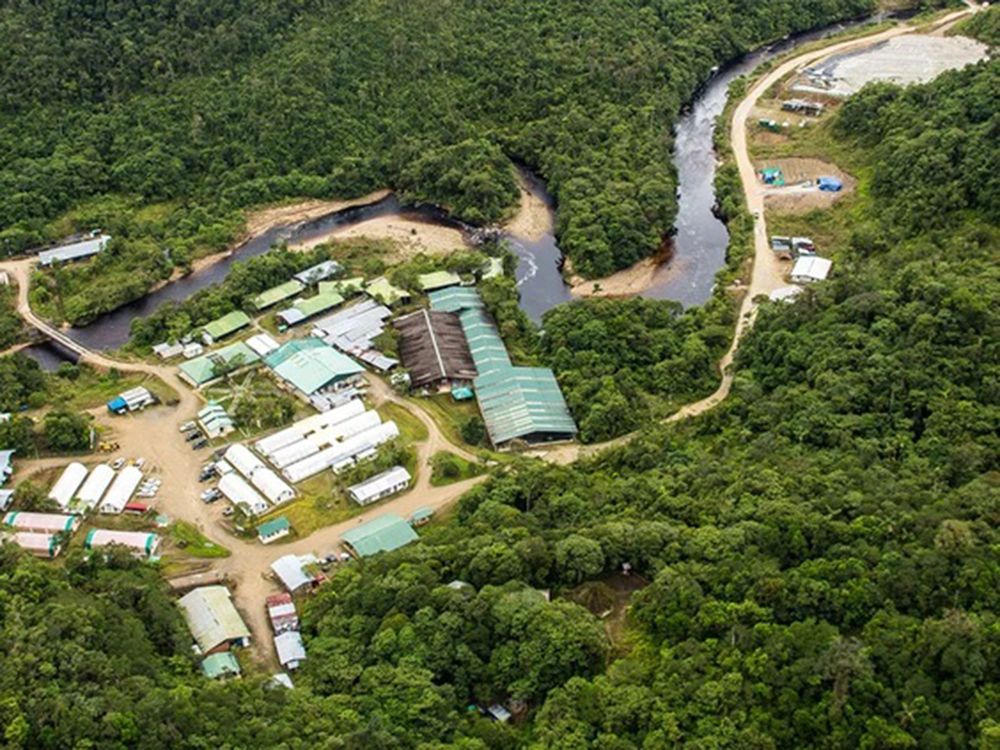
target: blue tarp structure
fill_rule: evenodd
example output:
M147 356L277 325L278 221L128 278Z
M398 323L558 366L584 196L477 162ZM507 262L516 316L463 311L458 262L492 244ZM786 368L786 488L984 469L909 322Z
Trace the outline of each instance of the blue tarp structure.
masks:
M119 396L107 402L107 409L113 413L120 414L128 411L128 405L125 399Z
M820 177L818 180L818 186L820 190L832 192L838 192L842 189L843 185L841 181L834 177Z

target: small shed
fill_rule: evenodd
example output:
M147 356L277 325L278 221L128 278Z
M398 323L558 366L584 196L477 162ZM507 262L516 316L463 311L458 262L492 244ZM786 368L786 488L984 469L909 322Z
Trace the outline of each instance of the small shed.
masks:
M832 267L832 261L818 256L800 256L796 261L792 269L790 276L790 280L795 283L811 283L825 280L829 274Z
M290 523L284 515L261 524L257 527L258 537L259 541L264 544L268 544L286 536L290 533L291 529Z
M322 262L295 274L293 278L305 286L311 286L319 282L337 275L342 271L342 266L334 260L327 260Z
M225 651L212 654L203 659L201 665L202 674L209 679L224 679L241 676L241 669L238 661L233 653L229 651Z
M229 434L235 430L235 423L224 408L215 401L211 401L204 407L198 411L196 417L199 427L208 438L218 438Z
M0 485L1 487L13 473L13 457L15 453L15 450L0 450Z
M305 571L305 566L317 562L314 556L305 556L301 557L290 553L278 559L270 566L274 573L290 593L294 593L300 589L313 583L316 579Z
M824 176L818 179L818 186L819 190L829 192L838 192L842 190L843 184L841 180L835 177Z
M270 596L266 598L266 607L273 631L276 635L287 631L299 629L299 620L292 596L288 593L283 593Z
M415 527L419 527L429 523L433 516L434 510L428 506L421 506L412 512L410 519L411 526Z
M292 670L297 669L306 658L306 653L300 632L295 630L290 630L275 636L274 643L279 662L285 669Z
M368 505L390 496L407 488L412 478L409 472L402 466L396 466L348 488L349 495L355 502L362 506Z

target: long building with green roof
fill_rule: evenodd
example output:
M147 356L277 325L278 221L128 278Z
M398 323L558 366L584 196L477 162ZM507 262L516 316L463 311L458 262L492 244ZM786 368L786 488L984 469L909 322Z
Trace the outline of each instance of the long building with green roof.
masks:
M183 363L179 367L180 375L194 386L198 387L218 378L223 374L258 362L261 358L243 342L237 342Z
M418 536L407 521L395 514L385 514L344 533L341 538L353 553L360 557L367 557L382 552L391 551L417 540Z
M287 383L307 397L324 388L342 381L352 379L364 371L362 366L316 337L289 341L267 356L264 361L279 379Z
M282 301L290 298L302 292L305 287L298 279L293 279L264 291L253 298L252 303L255 309L259 311L266 309Z
M458 313L478 374L474 386L478 405L492 443L498 448L513 440L523 440L530 443L571 440L578 432L553 372L547 368L514 367L500 335L477 291L467 287L450 287L429 293L431 309Z
M203 326L202 331L202 336L206 344L210 345L228 336L245 327L250 325L251 319L243 311L237 310L225 315Z

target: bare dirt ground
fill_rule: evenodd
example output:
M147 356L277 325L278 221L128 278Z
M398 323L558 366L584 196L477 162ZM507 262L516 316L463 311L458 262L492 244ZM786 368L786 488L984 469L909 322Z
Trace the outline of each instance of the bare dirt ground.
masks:
M251 212L247 216L244 241L248 237L252 237L275 227L306 221L351 207L375 202L389 195L391 191L384 189L357 198L346 200L315 200L270 207Z
M389 257L390 260L403 261L420 253L441 255L468 246L461 232L452 228L413 220L397 215L374 218L354 225L337 229L330 233L304 242L291 245L292 249L308 249L327 242L361 237L392 240L395 246L394 254Z
M762 186L768 208L781 213L804 213L817 208L827 208L845 196L853 192L857 184L856 180L834 164L816 158L798 157L786 157L760 161L754 166L758 171L765 167L777 167L783 169L786 185L781 187ZM837 177L843 184L843 189L838 192L819 191L814 182L822 176ZM800 185L804 182L813 182L812 186L806 187Z
M641 294L655 284L658 274L664 263L658 257L645 258L631 266L606 277L587 280L575 275L570 278L571 292L574 297L621 297Z

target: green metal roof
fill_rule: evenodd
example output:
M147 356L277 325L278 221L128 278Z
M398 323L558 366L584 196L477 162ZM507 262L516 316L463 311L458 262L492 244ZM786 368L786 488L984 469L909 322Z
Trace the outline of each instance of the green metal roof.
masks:
M291 529L290 523L285 515L274 519L261 524L257 528L258 535L262 537L270 536Z
M336 292L342 295L346 295L360 292L364 286L364 277L351 277L353 278L319 282L318 289L320 293Z
M377 517L371 521L346 532L342 536L342 540L351 546L358 555L365 557L385 551L391 551L399 548L419 538L407 521L395 514L388 514Z
M422 290L427 291L434 290L449 286L461 284L461 277L456 273L448 271L436 271L425 274L421 274L418 278L418 282Z
M264 361L279 377L290 383L298 390L308 395L333 382L362 372L363 368L353 360L317 338L308 338L289 341L267 356Z
M210 679L215 679L231 675L236 676L241 675L241 671L238 661L233 653L228 651L208 655L201 663L201 668L204 675Z
M516 438L526 438L538 434L571 438L578 430L570 414L552 370L545 368L533 368L508 366L495 369L477 378L474 382L478 403L493 445L498 445Z
M421 521L432 517L434 512L432 508L425 506L421 506L413 511L411 515L412 520L417 521Z
M197 385L201 385L215 378L214 363L220 361L229 364L237 364L237 359L240 367L255 363L261 358L243 342L237 342L197 358L190 360L179 365L180 372Z
M212 339L216 341L250 324L251 320L244 312L238 310L232 312L205 325L203 329Z
M470 308L484 308L484 304L475 289L470 287L451 287L430 292L429 297L431 309L449 312L455 312Z
M257 310L262 310L272 306L301 292L305 287L300 281L293 279L282 284L267 290L259 294L253 298L252 303Z
M336 292L321 292L321 293L298 302L293 306L297 309L307 318L341 304L344 302L344 297Z
M387 305L393 305L402 300L407 299L411 296L407 291L394 286L385 277L379 277L368 284L366 288L366 292L373 297L377 298Z

